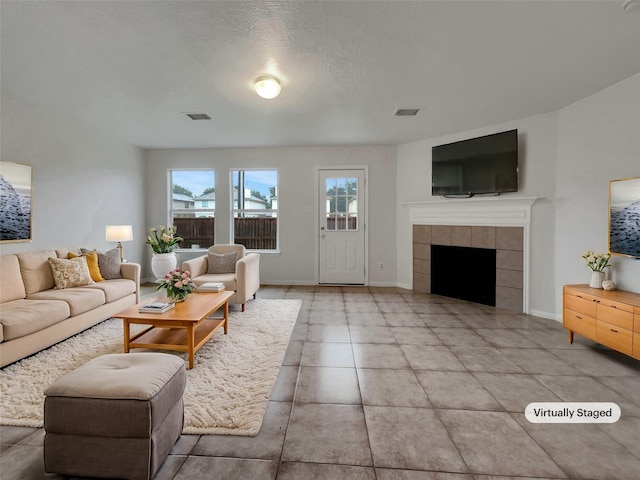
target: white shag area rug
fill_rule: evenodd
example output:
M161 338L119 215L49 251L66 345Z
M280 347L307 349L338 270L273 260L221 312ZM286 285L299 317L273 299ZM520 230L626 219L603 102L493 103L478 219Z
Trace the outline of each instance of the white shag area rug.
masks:
M187 372L187 381L184 397L185 420L183 433L254 436L259 432L270 395L280 369L301 304L301 300L281 300L257 299L247 303L245 312L230 311L228 336L221 329L195 354L195 367ZM59 344L0 370L0 424L41 428L43 424L44 390L58 378L94 358L106 354L123 352L123 329L121 319L110 319ZM175 353L186 359L187 354Z

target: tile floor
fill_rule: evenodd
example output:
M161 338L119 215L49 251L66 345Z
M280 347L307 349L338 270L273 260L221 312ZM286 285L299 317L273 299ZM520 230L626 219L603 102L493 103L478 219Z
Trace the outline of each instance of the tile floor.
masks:
M300 287L265 287L258 292L261 298L300 298L304 302L260 432L257 437L183 436L155 478L159 480L226 479L277 480L393 480L602 479L625 480L640 478L640 362L580 338L569 346L565 330L555 321L511 313L469 303L392 288ZM44 473L42 457L43 430L0 426L0 478L26 480L62 478ZM616 402L623 415L616 424L532 424L523 416L526 404L536 401L571 401Z

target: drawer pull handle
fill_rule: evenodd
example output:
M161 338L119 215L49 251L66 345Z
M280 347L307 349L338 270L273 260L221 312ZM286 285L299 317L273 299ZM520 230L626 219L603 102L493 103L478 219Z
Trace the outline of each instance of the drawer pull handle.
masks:
M618 333L618 331L613 329L610 329L611 332Z
M577 295L577 297L582 299L583 297L581 295Z
M583 318L581 316L577 315L576 314L576 318L582 320Z
M618 308L614 305L612 305L609 307L616 309Z

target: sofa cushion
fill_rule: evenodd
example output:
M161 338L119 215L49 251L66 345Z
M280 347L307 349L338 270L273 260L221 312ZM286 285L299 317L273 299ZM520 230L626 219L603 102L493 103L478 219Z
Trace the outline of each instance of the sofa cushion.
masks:
M77 256L81 255L82 252L81 252L80 248L73 248L69 249L56 249L56 254L57 258L63 258L65 259L70 258L68 253L72 253Z
M207 274L218 274L235 273L235 267L237 259L237 252L230 252L221 254L210 252L207 255L208 267Z
M86 257L76 257L71 259L48 258L48 261L50 265L54 280L56 289L62 289L87 285L93 283L89 271Z
M2 326L4 341L8 341L13 339L22 337L41 330L50 326L58 323L68 318L71 312L68 304L64 301L50 300L31 300L22 299L4 303L0 312L0 323Z
M83 255L86 259L89 271L91 278L94 282L101 282L105 281L101 274L99 266L98 257L97 251L90 251L79 254L79 255L69 251L68 255L69 259L78 257Z
M26 298L29 300L58 300L66 302L69 305L71 316L75 316L98 307L105 304L105 295L103 291L99 289L78 287L59 290L53 289L36 293Z
M48 258L55 258L56 254L55 250L44 250L35 252L21 253L16 254L19 260L22 279L24 283L26 294L28 296L34 293L54 288L55 284L51 270L48 262Z
M13 300L22 299L26 297L25 287L22 279L18 257L15 255L4 255L0 257L0 303L8 302Z
M83 288L94 288L102 290L104 293L107 304L108 303L118 300L136 292L136 284L134 281L126 279L116 279L96 283L95 283Z
M236 276L234 272L230 274L206 274L198 276L194 279L194 283L199 286L209 282L220 283L224 283L226 292L227 291L235 292L237 289Z
M102 277L106 280L122 278L121 273L121 262L119 249L115 248L104 252L97 252L99 266ZM82 253L90 252L90 250L82 248Z

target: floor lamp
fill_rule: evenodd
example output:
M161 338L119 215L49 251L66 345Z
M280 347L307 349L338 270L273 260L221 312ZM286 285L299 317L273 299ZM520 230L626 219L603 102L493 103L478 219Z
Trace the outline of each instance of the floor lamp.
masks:
M121 262L125 262L124 257L122 241L129 241L133 240L133 234L131 225L106 225L106 241L114 242L118 242L117 247L120 251L120 256Z

